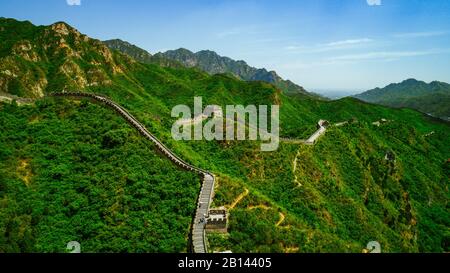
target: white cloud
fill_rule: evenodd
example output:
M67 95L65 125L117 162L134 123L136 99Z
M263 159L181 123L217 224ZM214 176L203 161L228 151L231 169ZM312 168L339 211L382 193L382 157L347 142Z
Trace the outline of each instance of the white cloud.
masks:
M66 0L67 4L67 5L72 6L80 6L81 4L81 0Z
M332 42L325 44L325 46L332 47L339 47L343 46L359 44L364 43L372 42L374 40L367 38L363 38L361 39L354 39L344 40L340 41Z
M279 65L277 70L285 70L294 71L299 70L310 69L316 67L322 67L347 65L358 64L362 62L377 62L386 63L396 61L403 58L424 56L442 54L450 54L450 49L430 49L432 50L414 51L377 51L358 54L343 55L316 60L308 62L303 60L299 61L287 62L281 65Z
M382 4L381 1L382 0L366 0L368 5L371 6L380 6Z
M292 45L284 47L285 50L289 50L290 51L303 49L304 47Z
M394 34L394 37L401 38L423 38L428 37L441 36L449 34L449 32L447 31L429 31L425 32L416 32L404 33Z
M387 51L371 52L360 54L345 55L329 58L330 61L354 61L375 60L392 60L404 57L410 57L430 55L444 53L448 53L450 50L442 50L432 49L434 50L414 51Z
M332 51L337 50L349 49L353 48L360 47L364 44L373 42L373 40L368 38L360 38L358 39L352 39L336 41L327 43L317 44L313 46L305 46L291 45L284 47L285 50L298 53L316 53Z

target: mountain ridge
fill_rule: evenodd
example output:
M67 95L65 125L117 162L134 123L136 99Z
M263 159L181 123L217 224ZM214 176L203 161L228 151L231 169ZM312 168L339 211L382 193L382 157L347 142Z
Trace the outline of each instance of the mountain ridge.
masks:
M429 83L411 78L398 83L392 83L382 88L375 88L354 96L352 96L367 102L374 103L397 108L406 107L412 108L433 116L446 120L450 120L450 84L438 81L433 81Z
M113 39L104 41L103 42L111 49L117 50L132 57L137 60L141 62L147 63L152 62L152 55L148 51L144 50L137 46L128 42L118 39Z
M248 81L264 81L275 85L287 94L301 94L316 98L321 96L308 92L302 87L289 80L284 80L274 71L269 71L264 68L255 68L249 65L243 60L234 60L226 56L222 56L215 52L210 50L202 50L195 53L185 48L180 48L175 50L170 50L163 53L158 53L154 55L160 56L180 62L189 67L197 67L210 74L226 73L230 73L243 80Z
M169 50L165 52L159 52L152 55L147 51L120 39L109 40L103 41L110 49L117 50L130 56L143 63L164 63L164 59L174 62L166 65L169 66L177 66L182 65L189 68L197 68L210 74L224 74L229 73L242 80L247 81L264 81L275 85L287 94L292 94L303 95L310 98L323 99L321 96L307 91L302 87L289 80L284 80L274 71L269 71L264 68L258 69L250 66L243 60L234 60L228 57L222 56L211 50L201 50L195 53L185 48L181 48L174 50Z
M128 66L137 62L132 58L124 54L111 52L108 47L99 40L90 38L64 22L57 22L48 26L35 26L28 22L22 22L4 18L0 20L0 44L0 91L24 97L35 98L43 97L45 93L57 91L82 89L105 85L112 85L114 76L127 74Z

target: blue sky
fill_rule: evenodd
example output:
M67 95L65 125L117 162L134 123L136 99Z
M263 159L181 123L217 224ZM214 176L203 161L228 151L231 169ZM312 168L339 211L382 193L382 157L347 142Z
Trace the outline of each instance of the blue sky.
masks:
M209 49L231 58L244 60L253 66L276 70L283 78L288 78L312 91L329 90L357 92L414 77L426 81L438 80L450 82L450 1L446 0L281 0L205 0L193 1L153 0L149 1L131 0L42 0L38 1L22 0L1 0L0 5L0 16L28 20L39 25L47 25L57 21L65 21L91 37L102 39L121 38L148 50L152 53L184 47L194 51Z

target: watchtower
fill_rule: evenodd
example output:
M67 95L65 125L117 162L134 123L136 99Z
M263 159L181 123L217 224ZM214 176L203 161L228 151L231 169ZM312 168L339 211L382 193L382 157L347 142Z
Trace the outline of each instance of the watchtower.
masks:
M213 232L226 233L227 231L227 212L225 208L213 208L215 209L210 209L205 228L207 232Z

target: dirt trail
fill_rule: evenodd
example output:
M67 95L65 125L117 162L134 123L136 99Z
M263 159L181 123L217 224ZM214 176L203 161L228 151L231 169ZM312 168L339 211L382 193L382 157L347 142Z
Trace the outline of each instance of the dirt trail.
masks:
M300 154L300 149L302 148L300 148L297 153L293 161L293 170L294 180L294 184L297 184L297 187L301 187L302 185L299 181L298 183L298 178L296 174L297 164L298 157Z
M24 182L27 187L30 186L31 182L32 173L29 164L29 160L20 160L20 161L19 165L17 169L18 175Z
M284 247L285 254L286 253L297 253L299 251L299 247Z
M248 206L247 209L251 210L260 208L258 209L269 210L273 208L261 204L261 205L252 206ZM285 219L285 215L281 212L279 212L280 219L279 219L275 225L277 227L278 227L283 223Z
M268 210L271 208L265 205L258 205L256 206L250 206L246 208L250 210L251 210L259 208L264 210Z
M277 227L283 223L285 219L285 215L281 212L279 212L280 218L278 222L276 223L276 227Z
M243 198L249 194L249 190L246 188L245 187L245 191L238 196L231 205L230 204L229 210L233 209Z

